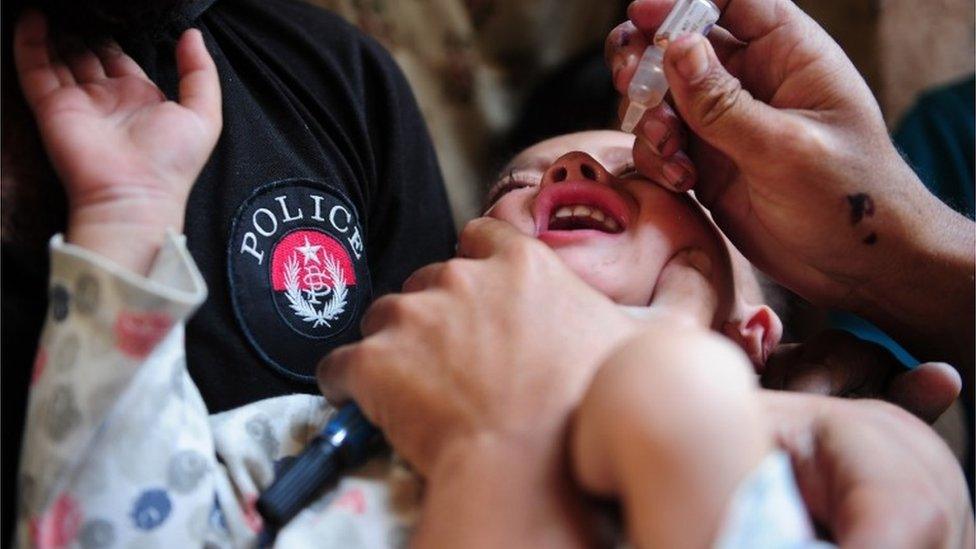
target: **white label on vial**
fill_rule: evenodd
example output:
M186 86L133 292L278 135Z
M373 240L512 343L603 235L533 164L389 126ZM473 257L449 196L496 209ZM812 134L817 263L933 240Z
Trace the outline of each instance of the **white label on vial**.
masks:
M664 21L655 37L655 43L660 46L666 47L668 43L682 36L693 33L699 33L706 34L718 20L719 13L713 4L708 0L678 0L675 6Z

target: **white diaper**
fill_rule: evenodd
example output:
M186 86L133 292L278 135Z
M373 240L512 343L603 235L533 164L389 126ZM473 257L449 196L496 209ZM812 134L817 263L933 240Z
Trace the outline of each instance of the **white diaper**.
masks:
M783 452L776 452L769 455L742 483L736 490L714 545L715 549L756 549L817 548L836 547L832 544L817 540L808 514L796 484L789 456Z

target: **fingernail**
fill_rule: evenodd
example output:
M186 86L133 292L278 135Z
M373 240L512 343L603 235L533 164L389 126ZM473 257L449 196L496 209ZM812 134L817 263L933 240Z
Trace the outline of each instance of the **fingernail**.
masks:
M686 48L684 51L683 56L676 61L676 67L679 73L689 82L693 83L703 77L707 71L709 66L709 59L705 38L699 35L691 35L686 39Z
M659 155L672 134L671 130L661 121L654 119L650 119L644 125L644 136L652 149Z
M683 166L675 162L668 162L663 165L662 170L664 176L671 189L677 192L683 192L687 190L688 173Z

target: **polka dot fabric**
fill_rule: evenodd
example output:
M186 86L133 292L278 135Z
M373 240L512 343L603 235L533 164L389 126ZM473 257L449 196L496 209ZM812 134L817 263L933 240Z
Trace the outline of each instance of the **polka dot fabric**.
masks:
M255 506L258 495L335 413L322 397L293 395L264 400L210 417L186 368L183 324L206 296L206 288L180 236L170 234L147 278L135 276L80 248L64 243L58 235L51 242L50 310L34 365L19 482L17 546L42 548L179 547L245 547L257 544L263 525ZM388 456L374 460L311 503L278 535L275 546L393 547L407 544L418 502L406 509L392 504L389 495L390 462Z

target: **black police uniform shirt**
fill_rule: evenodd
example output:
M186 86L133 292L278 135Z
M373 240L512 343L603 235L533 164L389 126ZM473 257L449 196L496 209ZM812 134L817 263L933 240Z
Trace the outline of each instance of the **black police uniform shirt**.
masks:
M359 320L373 297L398 290L407 276L422 265L449 257L454 249L454 229L433 148L408 84L385 49L337 16L296 0L224 0L191 4L190 24L200 29L221 77L224 124L216 149L188 197L185 227L188 246L208 285L209 297L186 327L187 366L211 413L290 392L317 392L314 377L316 361L336 347L359 339ZM172 50L181 29L176 28L172 35L155 43L132 46L131 54L169 97L175 97L178 83Z

